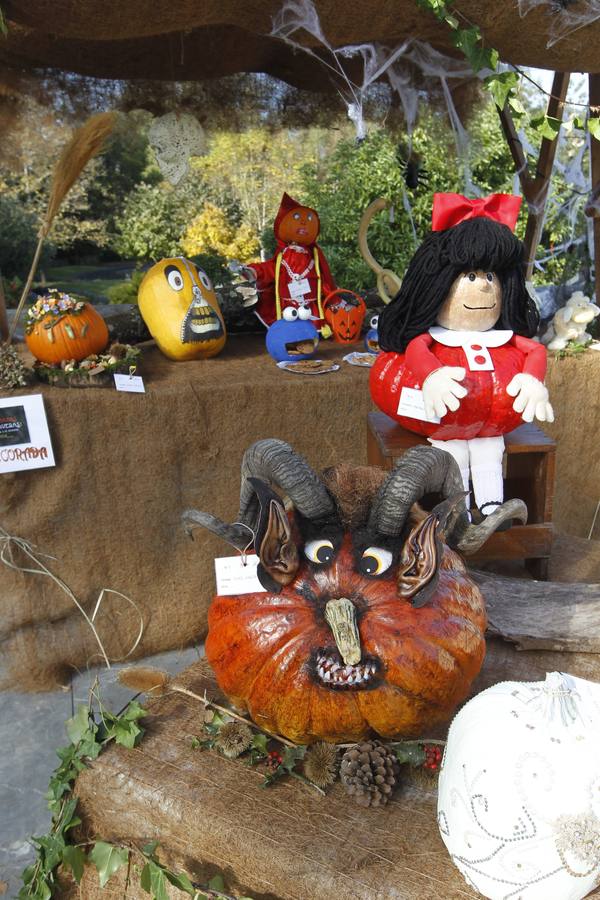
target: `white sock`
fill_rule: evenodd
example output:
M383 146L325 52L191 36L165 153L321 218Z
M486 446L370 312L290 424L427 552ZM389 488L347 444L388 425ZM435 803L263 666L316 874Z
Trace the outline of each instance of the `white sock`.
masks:
M497 467L491 468L487 467L473 466L471 472L476 506L480 509L487 503L502 503L503 499L503 482L502 467ZM494 507L486 510L486 515L494 511Z

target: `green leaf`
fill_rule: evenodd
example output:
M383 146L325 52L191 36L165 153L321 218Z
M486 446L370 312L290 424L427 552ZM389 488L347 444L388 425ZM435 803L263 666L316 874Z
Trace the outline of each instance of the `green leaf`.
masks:
M268 753L268 738L266 734L260 733L255 733L252 739L251 745L252 749L257 750L264 754L266 756Z
M90 862L94 864L98 871L100 883L100 887L103 888L114 873L128 862L129 852L126 848L120 848L104 842L98 841L94 846L88 857Z
M460 29L454 32L452 36L452 41L455 46L462 51L472 67L474 72L478 73L483 69L489 69L494 72L497 67L499 59L498 52L493 49L486 49L481 44L482 38L480 30L476 26L466 29Z
M560 130L561 125L561 121L553 117L546 115L540 115L531 119L530 124L541 137L550 140L556 139Z
M90 723L89 710L87 706L80 706L74 716L66 722L66 728L68 736L72 743L76 745L83 739L84 735L87 735L90 730Z
M485 80L485 84L487 89L490 93L499 109L502 110L511 96L512 92L519 82L519 77L517 73L513 71L508 71L488 76Z
M596 117L590 117L587 122L587 126L590 133L595 139L600 140L600 118Z
M134 721L147 715L148 715L147 710L140 705L137 701L131 701L120 718L129 721Z
M194 896L195 896L196 890L188 876L184 873L177 874L164 869L164 874L168 881L174 886Z
M83 875L86 858L85 854L81 849L72 845L65 846L63 853L63 863L70 868L77 883L79 884Z
M0 8L0 34L4 35L8 35L8 30L4 16L2 11Z
M575 116L572 121L573 127L580 130L586 130L586 122L584 116Z
M304 758L307 750L307 746L298 746L296 747L285 747L282 754L283 759L281 767L289 772L292 771L298 761Z
M426 755L421 744L417 742L408 741L410 742L401 742L393 744L392 747L400 763L407 763L413 766L421 766L426 760Z
M141 728L133 721L118 721L114 727L114 737L116 743L130 749L134 747L137 739L143 732Z
M145 892L151 894L153 900L168 900L167 883L163 869L158 865L152 861L148 861L142 870L140 883Z
M208 886L212 890L220 892L225 892L225 885L223 877L220 874L215 876L209 881Z
M143 846L142 849L143 854L147 856L153 856L156 850L159 845L159 841L155 840Z

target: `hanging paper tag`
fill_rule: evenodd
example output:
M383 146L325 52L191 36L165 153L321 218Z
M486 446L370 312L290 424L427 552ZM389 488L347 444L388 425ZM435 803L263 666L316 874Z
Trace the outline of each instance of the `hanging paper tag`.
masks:
M267 592L257 577L258 557L254 554L249 554L244 557L237 555L233 557L218 558L214 559L217 591L218 595L232 595L263 592Z
M401 393L397 413L404 416L422 421L434 423L440 423L440 418L436 416L429 417L426 415L422 390L403 387Z
M295 300L301 299L306 295L310 293L310 287L309 280L306 278L294 281L290 281L288 286L290 297Z
M145 389L142 377L132 375L115 373L114 376L115 386L118 391L135 392L145 393Z

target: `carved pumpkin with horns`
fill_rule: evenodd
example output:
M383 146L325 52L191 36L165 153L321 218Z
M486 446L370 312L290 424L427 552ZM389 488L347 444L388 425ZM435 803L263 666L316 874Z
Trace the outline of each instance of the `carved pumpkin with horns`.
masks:
M223 349L226 339L226 329L217 298L208 275L191 261L182 257L164 259L154 265L144 276L138 291L138 303L142 317L159 348L168 357L174 360L185 360L214 357Z
M210 608L206 652L219 684L230 700L262 726L298 742L359 740L373 731L386 738L418 736L449 717L465 697L484 659L486 618L482 596L451 545L467 551L475 551L503 519L496 513L475 527L468 522L460 473L451 455L431 447L416 447L406 453L392 473L370 468L336 467L318 476L306 461L280 440L263 440L252 446L243 458L240 509L235 525L228 525L208 513L189 510L183 516L188 529L201 525L241 550L247 548L251 528L259 561L258 576L266 592L214 598ZM424 495L439 492L443 501L428 514L412 505ZM273 484L289 497L294 510L288 514Z

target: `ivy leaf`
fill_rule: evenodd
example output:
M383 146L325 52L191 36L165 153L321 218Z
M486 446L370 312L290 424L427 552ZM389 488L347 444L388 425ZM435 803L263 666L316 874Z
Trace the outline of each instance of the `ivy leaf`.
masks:
M581 116L575 116L572 121L573 127L579 130L585 130L586 126L585 118Z
M460 29L454 32L452 39L454 46L461 50L471 65L474 72L477 73L484 69L489 69L494 72L497 67L499 59L498 52L493 49L486 49L481 44L482 37L478 27L474 26L467 29Z
M541 137L550 140L555 140L560 130L561 125L561 121L553 117L546 115L542 115L532 118L530 124Z
M283 751L282 755L283 759L281 767L287 771L291 772L299 760L303 759L306 753L307 747L303 746L291 747L286 746Z
M140 883L145 892L151 894L153 900L169 900L167 890L167 882L164 872L161 867L151 860L146 863L143 869L141 875Z
M596 117L590 117L587 122L587 126L590 133L595 139L600 140L600 118Z
M513 71L508 71L488 76L485 80L485 84L487 89L491 94L498 108L502 110L510 98L515 100L518 98L511 98L511 93L519 82L519 77L517 73ZM514 107L511 103L512 109Z
M143 854L150 857L154 855L156 850L159 845L159 841L155 840L143 846L142 849Z
M164 874L170 884L188 893L193 896L195 896L197 892L189 878L185 873L176 874L165 869Z
M71 845L67 845L63 852L63 863L70 868L77 883L79 884L83 875L86 858L85 853L78 847Z
M114 737L116 743L125 747L131 750L135 745L136 741L143 731L134 721L118 721L114 727Z
M209 889L219 892L225 892L225 885L223 877L220 874L215 876L209 881L208 885Z
M69 738L74 745L77 745L90 730L90 723L89 710L87 706L80 706L75 715L66 722L66 730Z
M94 846L88 857L98 870L100 887L104 888L110 877L128 862L129 852L126 848L119 848L105 842L99 841Z

